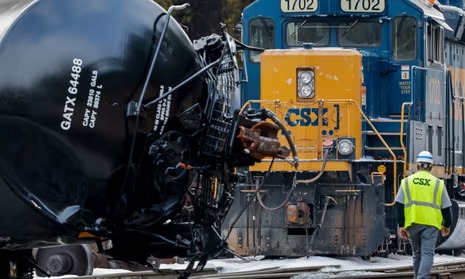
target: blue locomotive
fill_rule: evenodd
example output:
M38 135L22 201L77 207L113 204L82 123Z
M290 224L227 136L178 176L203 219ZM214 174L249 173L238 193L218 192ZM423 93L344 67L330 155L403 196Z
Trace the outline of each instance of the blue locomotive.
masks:
M243 87L242 98L244 102L254 100L269 101L269 107L284 118L296 144L301 166L298 173L286 167L286 160L275 160L247 169L244 182L236 193L238 201L234 206L243 206L250 198L255 199L241 217L234 216L234 226L228 240L238 253L246 255L261 254L272 256L299 256L313 253L324 254L369 256L374 252L404 251L408 246L396 236L397 228L393 204L401 179L416 169L414 159L419 152L427 150L433 154L435 163L433 173L446 181L448 192L453 200L453 230L450 237L438 239L438 249L451 250L464 248L464 182L465 116L463 84L465 80L465 1L409 0L257 0L243 10L242 27L243 42L266 51L252 50L245 53L244 64L248 71L248 83ZM356 50L360 57L360 69L351 57L356 54L348 53L348 49ZM350 84L359 79L358 75L348 78L342 77L349 72L361 72L360 84ZM358 112L343 111L343 106L350 103ZM358 91L356 95L351 95L352 86Z

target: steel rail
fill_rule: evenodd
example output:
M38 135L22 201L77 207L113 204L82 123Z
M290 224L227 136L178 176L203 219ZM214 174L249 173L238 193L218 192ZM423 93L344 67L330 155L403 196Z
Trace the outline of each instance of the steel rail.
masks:
M384 279L392 278L401 279L409 279L413 278L413 271L411 265L405 265L397 267L379 268L374 268L366 267L362 269L344 270L340 270L340 265L297 267L287 268L281 268L277 266L256 270L247 271L218 273L219 270L208 268L200 272L194 272L190 278L193 279L237 279L241 278L258 279L288 279L293 278L297 279L314 278L330 278L363 279L373 278ZM182 274L183 270L162 269L156 272L150 271L132 272L113 274L107 274L79 277L72 277L80 279L173 279ZM454 262L434 264L430 278L439 279L460 279L465 278L465 259Z

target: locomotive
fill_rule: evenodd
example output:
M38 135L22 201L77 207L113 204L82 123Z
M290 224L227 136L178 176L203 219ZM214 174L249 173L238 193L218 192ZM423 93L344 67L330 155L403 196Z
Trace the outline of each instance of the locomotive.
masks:
M438 239L437 249L452 252L464 248L465 177L464 173L465 159L465 115L463 86L465 69L464 1L407 0L257 0L243 10L242 33L244 43L267 50L263 52L255 50L247 52L245 60L249 81L243 88L242 97L253 109L258 99L277 115L282 117L299 153L299 172L289 169L286 159L267 160L242 171L243 179L236 192L236 202L224 227L233 226L232 230L223 230L234 250L241 255L300 256L315 254L345 255L368 257L375 254L386 255L391 252L409 252L408 243L398 238L394 202L401 180L416 169L414 158L425 149L434 155L433 174L444 180L452 203L453 222L451 235ZM239 218L240 206L250 202L249 208Z
M240 111L240 75L235 56L238 51L233 39L225 32L191 42L182 28L170 15L174 10L183 9L186 5L169 7L168 12L151 0L0 0L0 59L2 63L0 78L0 190L0 211L0 278L31 278L32 268L37 266L31 255L32 249L63 244L75 244L111 240L111 246L103 252L116 259L145 263L152 257L186 256L192 259L185 276L193 270L195 260L201 263L196 267L201 269L207 259L224 251L227 245L218 232L221 224L232 203L234 187L238 179L233 168L249 166L267 157L287 158L291 150L279 142L277 135L283 124L264 108L258 112ZM55 264L66 265L63 257L56 256Z

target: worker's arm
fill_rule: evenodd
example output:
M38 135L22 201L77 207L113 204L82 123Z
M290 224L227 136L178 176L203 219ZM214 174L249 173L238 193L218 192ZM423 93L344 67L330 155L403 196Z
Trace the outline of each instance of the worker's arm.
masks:
M405 240L406 240L409 238L409 234L405 227L404 229L405 222L404 209L404 204L399 202L396 202L397 220L398 226L399 224L399 229L398 233L401 238Z
M405 223L404 206L404 192L402 188L402 186L399 190L395 199L396 205L397 218L397 222L399 226L399 230L398 233L401 238L405 240L409 238L408 232L404 227Z
M441 209L442 216L443 218L443 222L441 230L441 234L444 238L450 234L450 227L452 223L452 219L451 208L452 204L448 194L447 188L445 187L444 187L442 192L441 203L442 204Z
M399 227L404 227L405 220L404 209L404 204L399 202L396 202L397 220L397 224L398 222Z
M405 201L403 188L401 186L398 191L395 199L396 205L397 218L397 222L399 225L399 227L404 227L405 220L404 211L404 205ZM403 184L403 180L401 183L401 185Z
M443 218L443 227L449 228L451 226L452 220L451 207L446 207L448 208L442 208L441 211Z

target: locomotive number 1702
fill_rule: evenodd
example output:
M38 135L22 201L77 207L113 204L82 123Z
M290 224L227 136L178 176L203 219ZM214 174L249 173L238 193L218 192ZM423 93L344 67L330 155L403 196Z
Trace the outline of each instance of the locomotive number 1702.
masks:
M385 0L340 0L341 9L345 12L365 12L380 13L384 11L385 9Z
M281 11L286 13L293 12L313 12L317 10L318 8L318 0L281 0Z

